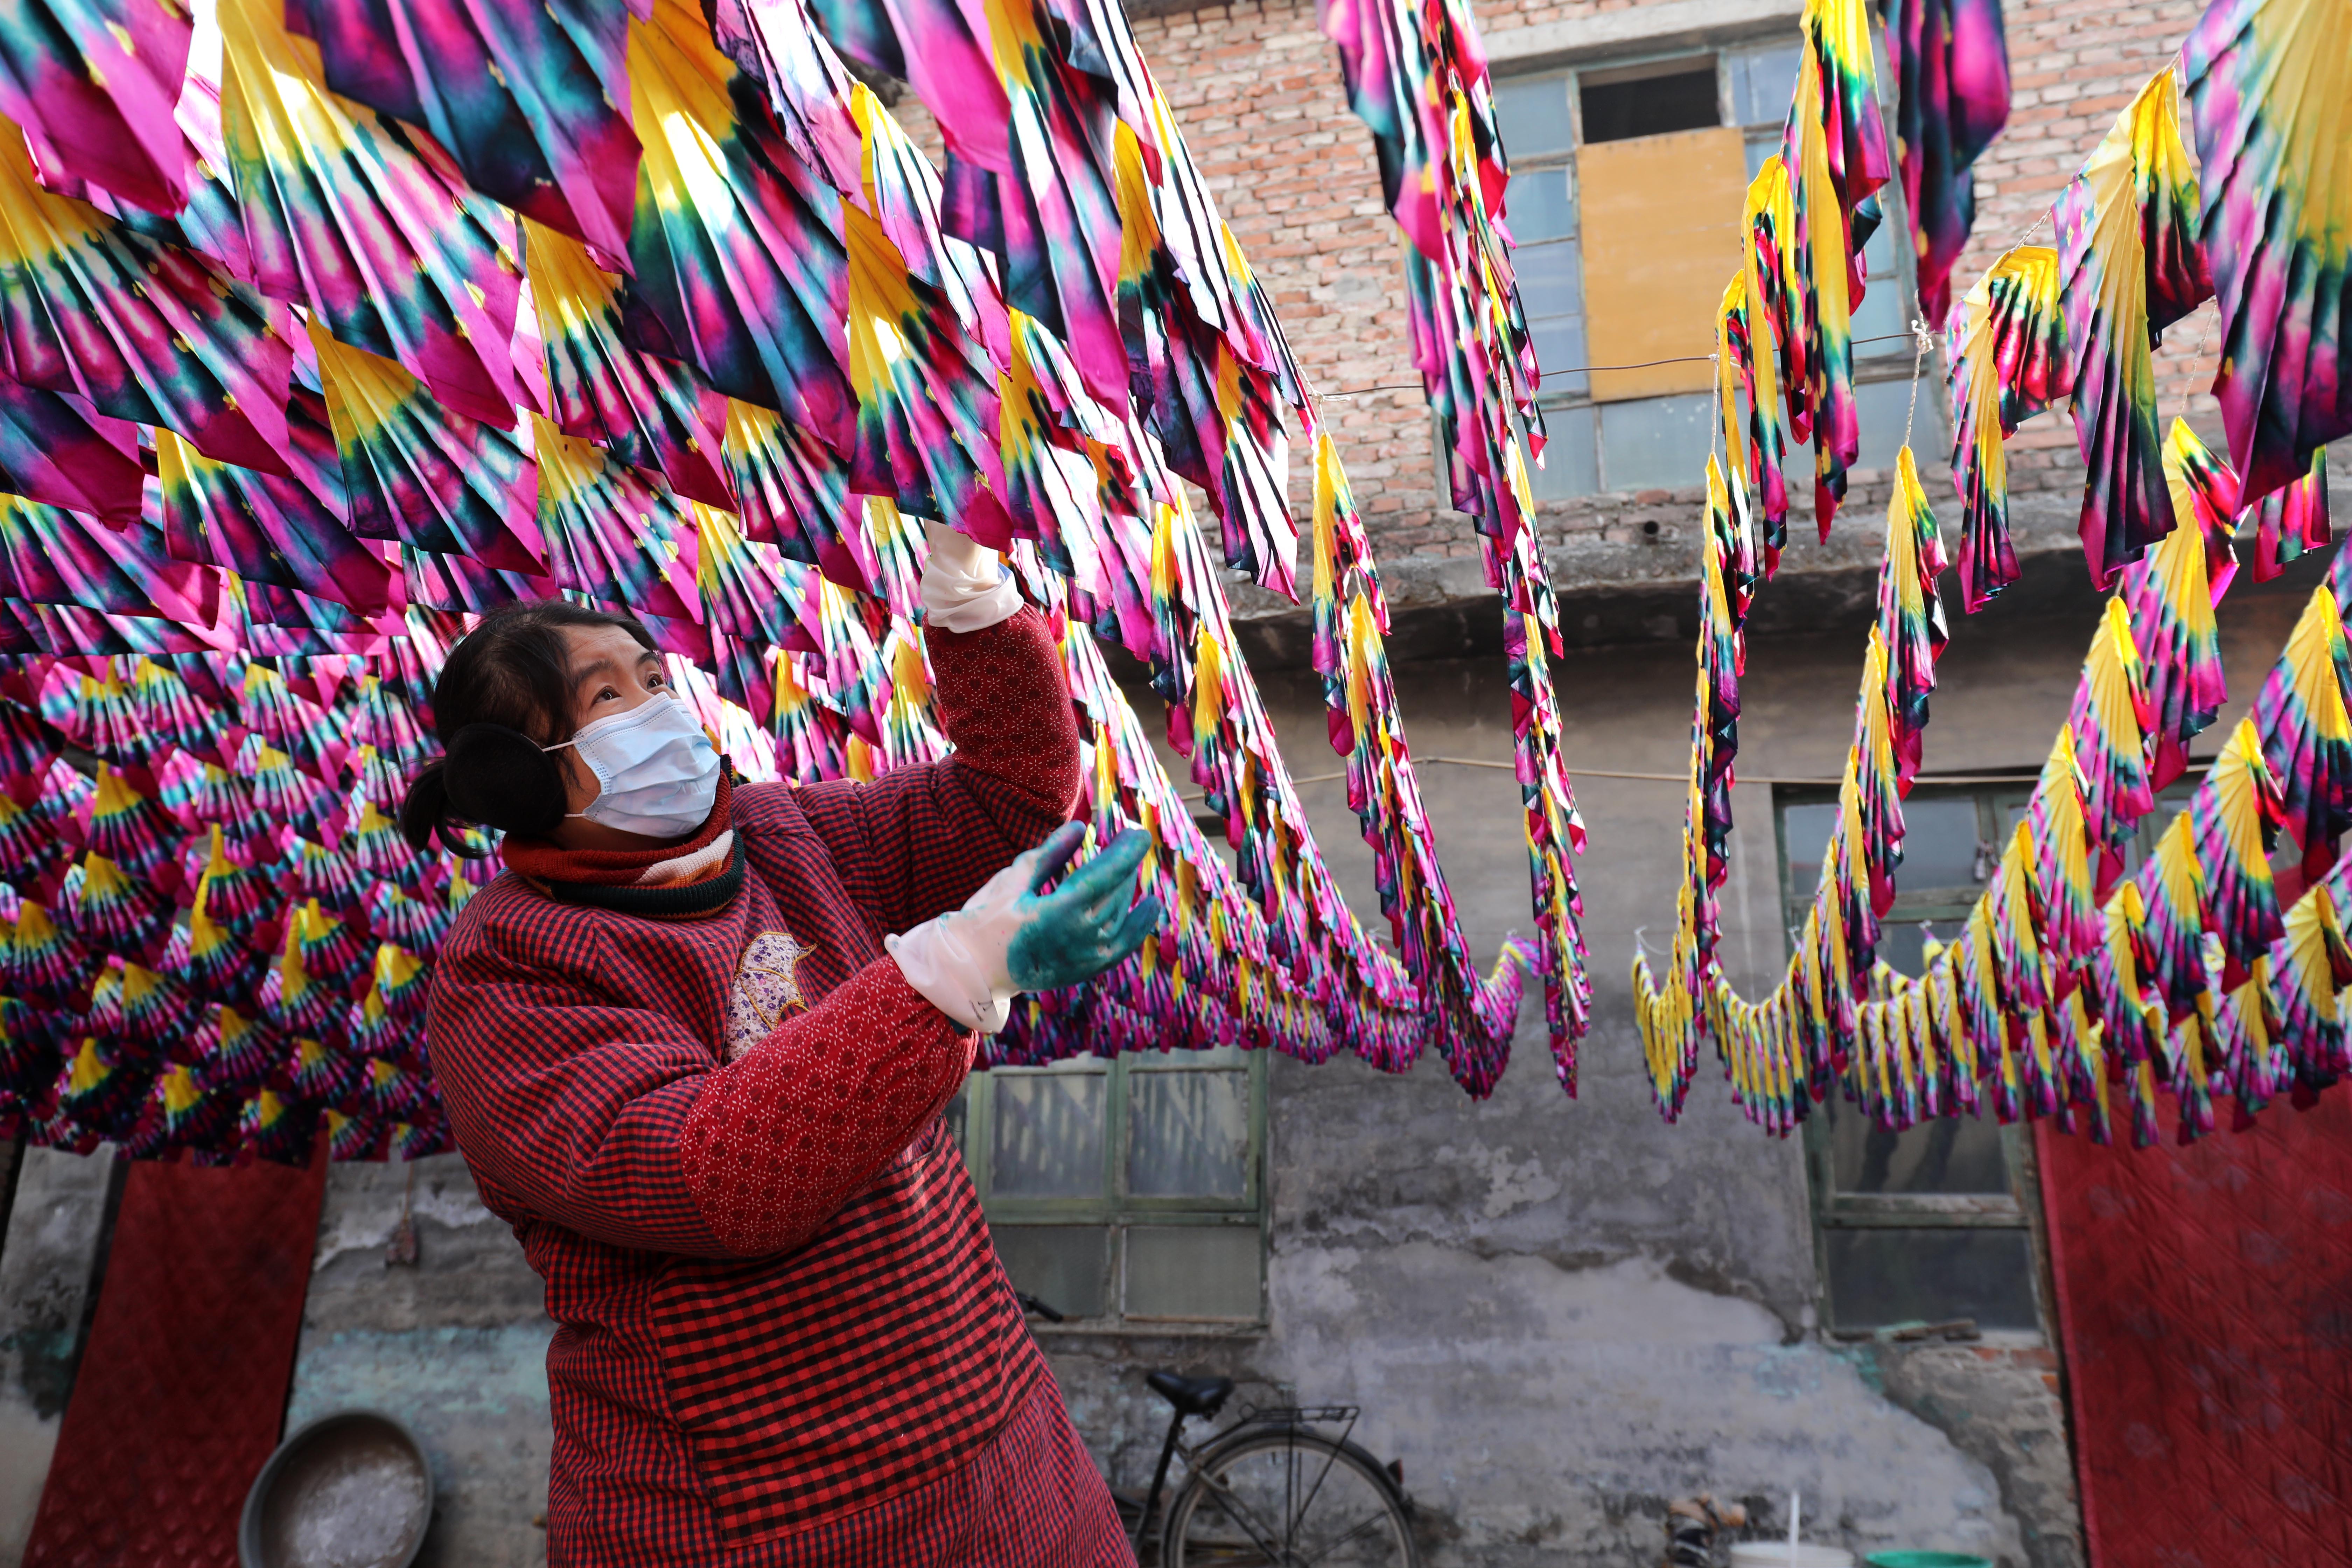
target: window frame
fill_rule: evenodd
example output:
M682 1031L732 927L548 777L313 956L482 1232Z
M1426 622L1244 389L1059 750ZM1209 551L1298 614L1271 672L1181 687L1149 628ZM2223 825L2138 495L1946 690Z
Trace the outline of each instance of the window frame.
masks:
M1098 1334L1247 1336L1264 1333L1267 1325L1271 1194L1266 1049L1239 1049L1237 1060L1219 1051L1129 1052L1108 1058L1083 1056L1042 1067L997 1067L970 1075L950 1123L992 1237L998 1229L1097 1228L1108 1232L1106 1314L1089 1319L1070 1315L1063 1323L1033 1322L1035 1331ZM1128 1194L1131 1085L1136 1074L1237 1073L1244 1079L1248 1147L1244 1158L1244 1194L1239 1198L1138 1196ZM991 1191L995 1137L995 1098L1000 1085L1010 1079L1060 1074L1099 1074L1105 1078L1102 1188L1093 1196L995 1196ZM1126 1303L1128 1234L1131 1227L1254 1227L1257 1237L1257 1298L1250 1317L1191 1317L1129 1312Z
M1780 34L1738 30L1576 61L1529 61L1520 69L1497 68L1494 79L1498 89L1531 82L1559 80L1565 100L1569 146L1510 162L1513 176L1565 170L1572 209L1582 198L1577 177L1577 156L1585 144L1581 91L1586 78L1624 80L1629 74L1711 58L1717 75L1718 126L1738 130L1751 148L1765 134L1779 134L1787 110L1775 121L1742 121L1737 118L1733 59L1790 41ZM1585 422L1591 453L1593 489L1543 499L1571 500L1625 492L1635 486L1616 484L1610 475L1601 410L1606 406L1666 399L1593 399L1588 375L1579 389L1538 390L1537 403L1548 430L1565 447L1563 424L1570 419ZM1903 319L1907 322L1917 315L1916 261L1909 246L1892 242L1908 230L1900 180L1891 180L1877 194ZM1854 384L1910 383L1916 350L1906 342L1888 341L1855 346ZM1585 321L1585 239L1580 220L1573 233L1516 245L1513 264L1528 250L1558 243L1575 246L1579 324ZM1947 432L1950 425L1941 380L1931 364L1920 375L1931 384L1930 409ZM1439 450L1434 467L1440 507L1451 506L1446 454ZM1883 81L1885 77L1885 46L1876 27L1870 32ZM1712 398L1701 393L1666 396Z
M2026 1273L2037 1322L2032 1330L1979 1327L1986 1341L2039 1344L2051 1343L2053 1310L2042 1262L2044 1247L2037 1205L2026 1201L2038 1192L2038 1173L2024 1121L1997 1127L2008 1191L2004 1194L1851 1194L1838 1189L1832 1115L1861 1115L1858 1107L1819 1108L1802 1122L1802 1151L1812 1222L1817 1315L1822 1332L1834 1339L1873 1339L1886 1325L1848 1326L1839 1324L1831 1279L1831 1244L1833 1234L1858 1230L2007 1231L2021 1233L2026 1240ZM2032 784L1942 785L1922 778L1906 801L1970 799L1977 806L1979 844L1990 848L1984 879L1970 889L1942 888L1906 892L1900 885L1885 921L1946 922L1947 941L1956 938L1999 859L2013 825L2011 810L2021 811L2032 795ZM1814 889L1790 886L1787 816L1791 807L1835 803L1835 787L1777 785L1773 793L1779 904L1786 950L1790 958Z

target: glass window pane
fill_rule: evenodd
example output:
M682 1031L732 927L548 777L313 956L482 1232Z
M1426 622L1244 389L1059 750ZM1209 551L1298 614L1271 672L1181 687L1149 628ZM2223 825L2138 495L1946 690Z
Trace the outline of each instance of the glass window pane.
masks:
M1735 51L1727 57L1736 122L1744 125L1785 123L1793 97L1802 46L1792 41Z
M1857 360L1906 360L1917 352L1910 335L1910 300L1901 279L1889 272L1873 276L1868 288L1863 293L1863 302L1853 308L1853 357Z
M1903 442L1906 417L1910 415L1913 383L1907 380L1857 383L1854 390L1860 438L1857 468L1892 468ZM1936 384L1931 378L1919 381L1916 416L1912 426L1912 447L1925 459L1949 450ZM1790 473L1800 473L1810 462L1810 455L1804 458L1791 457Z
M1072 1318L1101 1318L1108 1313L1109 1229L1102 1226L992 1226L992 1240L1015 1289L1031 1295L1056 1311Z
M1507 226L1515 242L1522 246L1575 235L1578 225L1570 165L1560 165L1515 174L1509 182L1506 211Z
M1578 243L1569 239L1524 247L1514 253L1513 264L1525 313L1531 322L1546 318L1578 315L1581 309Z
M1829 1285L1834 1325L1842 1329L1873 1329L1904 1322L1971 1318L1982 1329L2034 1331L2040 1327L2032 1291L2027 1233L2021 1229L1832 1229L1827 1236Z
M1746 163L1748 179L1752 182L1769 158L1778 155L1782 147L1782 138L1779 132L1751 134L1745 142Z
M1718 125L1720 119L1717 74L1713 58L1695 67L1634 79L1585 84L1581 89L1582 135L1587 145Z
M1107 1079L1104 1072L1035 1072L999 1069L993 1090L994 1129L992 1145L991 1196L1092 1197L1102 1195Z
M1237 1200L1246 1196L1250 1136L1248 1080L1244 1073L1234 1071L1131 1073L1128 1084L1129 1115L1128 1184L1130 1195L1140 1197L1194 1197Z
M1539 393L1557 396L1580 395L1589 392L1590 382L1585 368L1589 355L1583 319L1580 314L1533 320L1529 325L1541 374Z
M1709 394L1696 394L1606 404L1601 406L1602 479L1611 490L1696 487L1704 483L1705 463L1710 446L1714 404Z
M1789 806L1781 815L1787 868L1786 895L1793 900L1808 900L1817 887L1822 863L1838 816L1838 806L1833 801Z
M1895 885L1902 895L1915 895L1937 889L1959 889L1972 898L1982 879L1979 873L1979 824L1977 805L1974 798L1924 798L1916 796L1904 804L1905 834L1902 863L1895 872Z
M1564 76L1535 79L1496 79L1494 83L1497 119L1507 157L1515 163L1547 154L1570 151L1575 144Z
M2000 1128L1995 1121L1972 1118L1940 1118L1898 1133L1883 1128L1855 1108L1833 1102L1829 1107L1835 1190L1847 1194L2007 1194L2011 1191Z
M1599 491L1594 434L1594 411L1590 407L1545 409L1547 437L1541 468L1529 467L1530 489L1538 500L1572 499Z
M1882 922L1880 939L1876 950L1877 958L1903 975L1917 976L1923 969L1922 956L1924 942L1923 925L1919 922L1886 921Z
M1240 1226L1131 1226L1127 1229L1124 1310L1129 1317L1254 1320L1260 1316L1260 1237L1255 1228Z

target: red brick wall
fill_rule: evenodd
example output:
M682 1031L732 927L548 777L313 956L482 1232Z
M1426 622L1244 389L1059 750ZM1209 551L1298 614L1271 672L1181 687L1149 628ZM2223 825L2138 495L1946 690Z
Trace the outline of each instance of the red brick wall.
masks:
M1380 556L1474 554L1468 521L1442 505L1425 404L1410 362L1399 233L1382 208L1370 139L1344 100L1335 50L1318 30L1313 0L1257 0L1138 18L1134 30L1223 213L1272 294L1299 361L1320 395ZM2202 6L2194 0L2008 0L2014 104L2009 131L1979 164L1977 238L1956 274L1956 295L2042 214L2148 76L2174 51ZM1547 539L1635 542L1646 523L1684 522L1696 491L1602 497L1545 504ZM2071 419L2062 414L2033 420L2011 445L2014 489L2071 489L2081 482ZM2210 383L2214 359L2210 306L2171 331L2158 363L2165 418L2180 412L2188 388ZM1634 0L1562 4L1478 5L1475 14L1490 45L1503 45L1512 29L1638 7ZM1885 487L1859 474L1849 515L1874 520ZM936 153L937 133L910 95L895 112ZM2212 401L2200 393L2190 412L2200 427L2215 428ZM1296 461L1293 489L1303 503L1309 474ZM1939 501L1951 493L1939 478L1929 493ZM2194 377L2184 369L2202 339Z

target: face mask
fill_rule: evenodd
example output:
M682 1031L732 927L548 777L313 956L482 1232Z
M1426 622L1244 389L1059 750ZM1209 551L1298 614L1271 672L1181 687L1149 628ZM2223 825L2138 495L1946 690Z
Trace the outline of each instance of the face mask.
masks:
M720 760L704 731L681 701L664 696L581 728L572 741L545 750L573 748L596 778L601 792L585 811L568 814L635 834L665 838L683 837L699 828L709 817L716 799Z

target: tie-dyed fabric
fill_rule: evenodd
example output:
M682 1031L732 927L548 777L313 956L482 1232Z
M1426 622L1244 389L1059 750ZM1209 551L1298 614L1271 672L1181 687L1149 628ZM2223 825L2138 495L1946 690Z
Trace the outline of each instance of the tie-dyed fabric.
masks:
M368 111L355 111L326 89L314 45L287 33L277 0L219 0L223 47L222 129L257 287L269 296L304 306L341 341L401 363L453 411L495 424L509 424L519 394L509 351L520 272L512 253L511 218L467 194L461 181L429 152Z
M44 172L71 182L90 182L153 214L173 215L187 200L189 148L173 113L186 69L193 32L190 14L180 5L117 0L33 0L0 16L0 113L23 127Z
M1896 150L1916 258L1916 288L1923 316L1931 322L1943 321L1950 308L1949 274L1965 248L1976 216L1972 164L2006 125L2011 105L2009 62L2000 0L1878 0L1896 90Z
M2316 448L2352 431L2352 379L2346 376L2347 267L2352 267L2352 6L2344 0L2226 0L2209 8L2182 47L2182 80L2189 99L2206 199L2199 237L2220 298L2221 368L2214 385L2248 503L2304 479Z
M856 207L843 208L849 258L848 363L859 406L850 484L860 492L888 497L905 512L956 518L977 540L1009 545L1012 532L1001 500L1006 482L997 444L998 402L994 374L982 345L965 335L943 296L912 275L876 220Z
M1785 240L1800 291L1785 302L1779 330L1805 343L1805 376L1789 386L1803 401L1807 416L1797 424L1814 444L1816 521L1825 541L1859 452L1859 430L1853 399L1852 311L1863 298L1864 277L1855 210L1886 183L1892 172L1876 93L1873 52L1864 0L1807 0L1801 22L1805 43L1780 155L1790 181L1792 225Z
M100 415L175 430L216 459L282 471L283 418L293 360L286 316L249 289L229 281L198 258L105 218L88 205L41 190L16 128L0 121L0 371L26 384L85 396Z
M1947 321L1946 342L1954 426L1952 474L1963 501L1961 545L1958 559L1963 609L1973 615L2020 576L2009 531L2006 440L2024 420L2055 404L2072 390L2073 363L2066 351L2058 253L2048 247L2019 247L2007 253L1974 284Z
M2170 67L2158 73L2126 109L2053 208L2061 258L2060 289L2072 369L2073 409L2087 477L2079 528L2093 581L2102 590L2169 530L2151 347L2162 331L2212 293L2206 260L2194 234L2199 188L2179 133L2177 81Z
M856 405L846 371L847 266L839 194L795 154L754 82L717 49L698 14L682 0L656 0L650 20L631 20L628 61L633 121L646 131L630 253L634 275L629 327L636 347L691 363L722 393L782 413L844 454L854 441Z
M524 541L537 537L529 520L538 505L533 467L506 431L441 409L415 378L391 362L342 343L314 327L310 334L344 484L352 531L362 538L397 541L421 550L468 555L489 566L525 574L544 569Z
M687 499L733 510L740 505L722 466L727 400L678 362L643 353L625 340L623 324L623 279L599 268L587 247L570 236L526 219L522 226L525 267L544 355L550 420L564 434L594 442L626 464L660 474L671 489Z
M925 516L941 513L1001 547L1066 635L1066 664L1096 724L1098 824L1152 823L1164 896L1187 917L1148 958L1073 998L1037 998L1002 1053L1043 1060L1087 1044L1271 1043L1311 1061L1344 1048L1396 1071L1433 1042L1466 1089L1489 1091L1505 1064L1523 966L1540 968L1562 1080L1588 1005L1570 854L1580 840L1544 653L1559 649L1514 417L1532 418L1535 368L1497 224L1503 174L1483 64L1465 14L1413 19L1475 79L1423 115L1445 143L1445 223L1474 240L1429 274L1418 342L1464 432L1458 482L1518 625L1515 728L1541 936L1476 973L1431 844L1381 646L1378 582L1338 464L1258 278L1223 223L1116 5L1045 11L919 5L827 19L933 92L954 160L943 181L789 0L598 8L304 0L288 15L236 0L169 115L187 198L158 215L109 174L22 153L0 186L12 289L0 343L16 394L1 415L0 564L0 645L62 698L57 715L118 781L54 853L12 859L58 915L19 920L24 971L73 989L100 969L122 976L100 1034L54 1043L56 1071L0 1109L60 1148L94 1135L59 1109L55 1081L91 1038L81 1103L138 1153L304 1158L322 1124L338 1158L426 1153L445 1143L406 1005L471 881L448 859L404 857L391 816L405 776L431 750L420 700L466 615L556 590L639 613L741 765L862 778L939 754L915 622ZM1299 564L1285 490L1294 419L1318 438L1328 530L1333 718L1399 952L1384 952L1349 913L1319 855L1234 636L1214 551L1202 551L1181 481L1208 490L1232 564L1287 593ZM1207 853L1091 642L1097 627L1146 659L1239 868ZM25 825L68 791L27 753ZM88 694L46 679L56 659L116 661ZM154 475L142 472L129 422L153 427Z
M0 378L0 489L32 500L91 514L118 524L136 519L142 510L144 481L136 426L98 414L84 398Z
M381 611L392 602L394 573L382 553L351 532L341 463L323 399L299 390L289 406L290 476L280 477L213 461L168 431L157 430L154 440L166 544L175 559L232 570L251 582L312 592L366 612Z
M1685 979L1690 951L1677 941L1664 981L1636 959L1637 1005L1654 1094L1670 1121L1683 1109L1700 1030L1716 1035L1737 1104L1767 1130L1783 1133L1832 1091L1889 1129L1988 1106L2003 1120L2040 1116L2102 1142L2128 1124L2135 1145L2156 1140L2159 1089L2174 1094L2184 1142L2217 1130L2216 1096L2233 1097L2241 1128L2272 1099L2291 1093L2301 1105L2347 1071L2342 1021L2332 992L2352 965L2343 930L2340 838L2352 818L2345 780L2352 767L2352 658L2344 651L2352 576L2341 571L2315 592L2254 704L2133 879L2120 879L2124 848L2182 763L2186 742L2226 701L2210 610L2235 578L2231 540L2254 527L2229 464L2177 423L2164 450L2175 529L2109 599L2070 711L1994 873L1956 942L1929 942L1916 979L1874 965L1875 919L1892 899L1902 837L1893 736L1904 683L1889 681L1888 639L1874 626L1864 658L1864 690L1821 878L1784 982L1761 1004L1743 1001L1717 972ZM2302 851L2308 891L2284 911L2270 872L2281 829ZM1677 891L1677 920L1700 905L1691 892ZM1703 721L1693 728L1695 758L1709 744ZM1882 590L1881 622L1903 597ZM1695 983L1704 1014L1683 1003Z
M626 116L626 7L603 0L290 0L289 20L319 45L326 86L336 93L429 131L473 187L524 216L585 242L608 258L625 258L636 191L637 141Z

